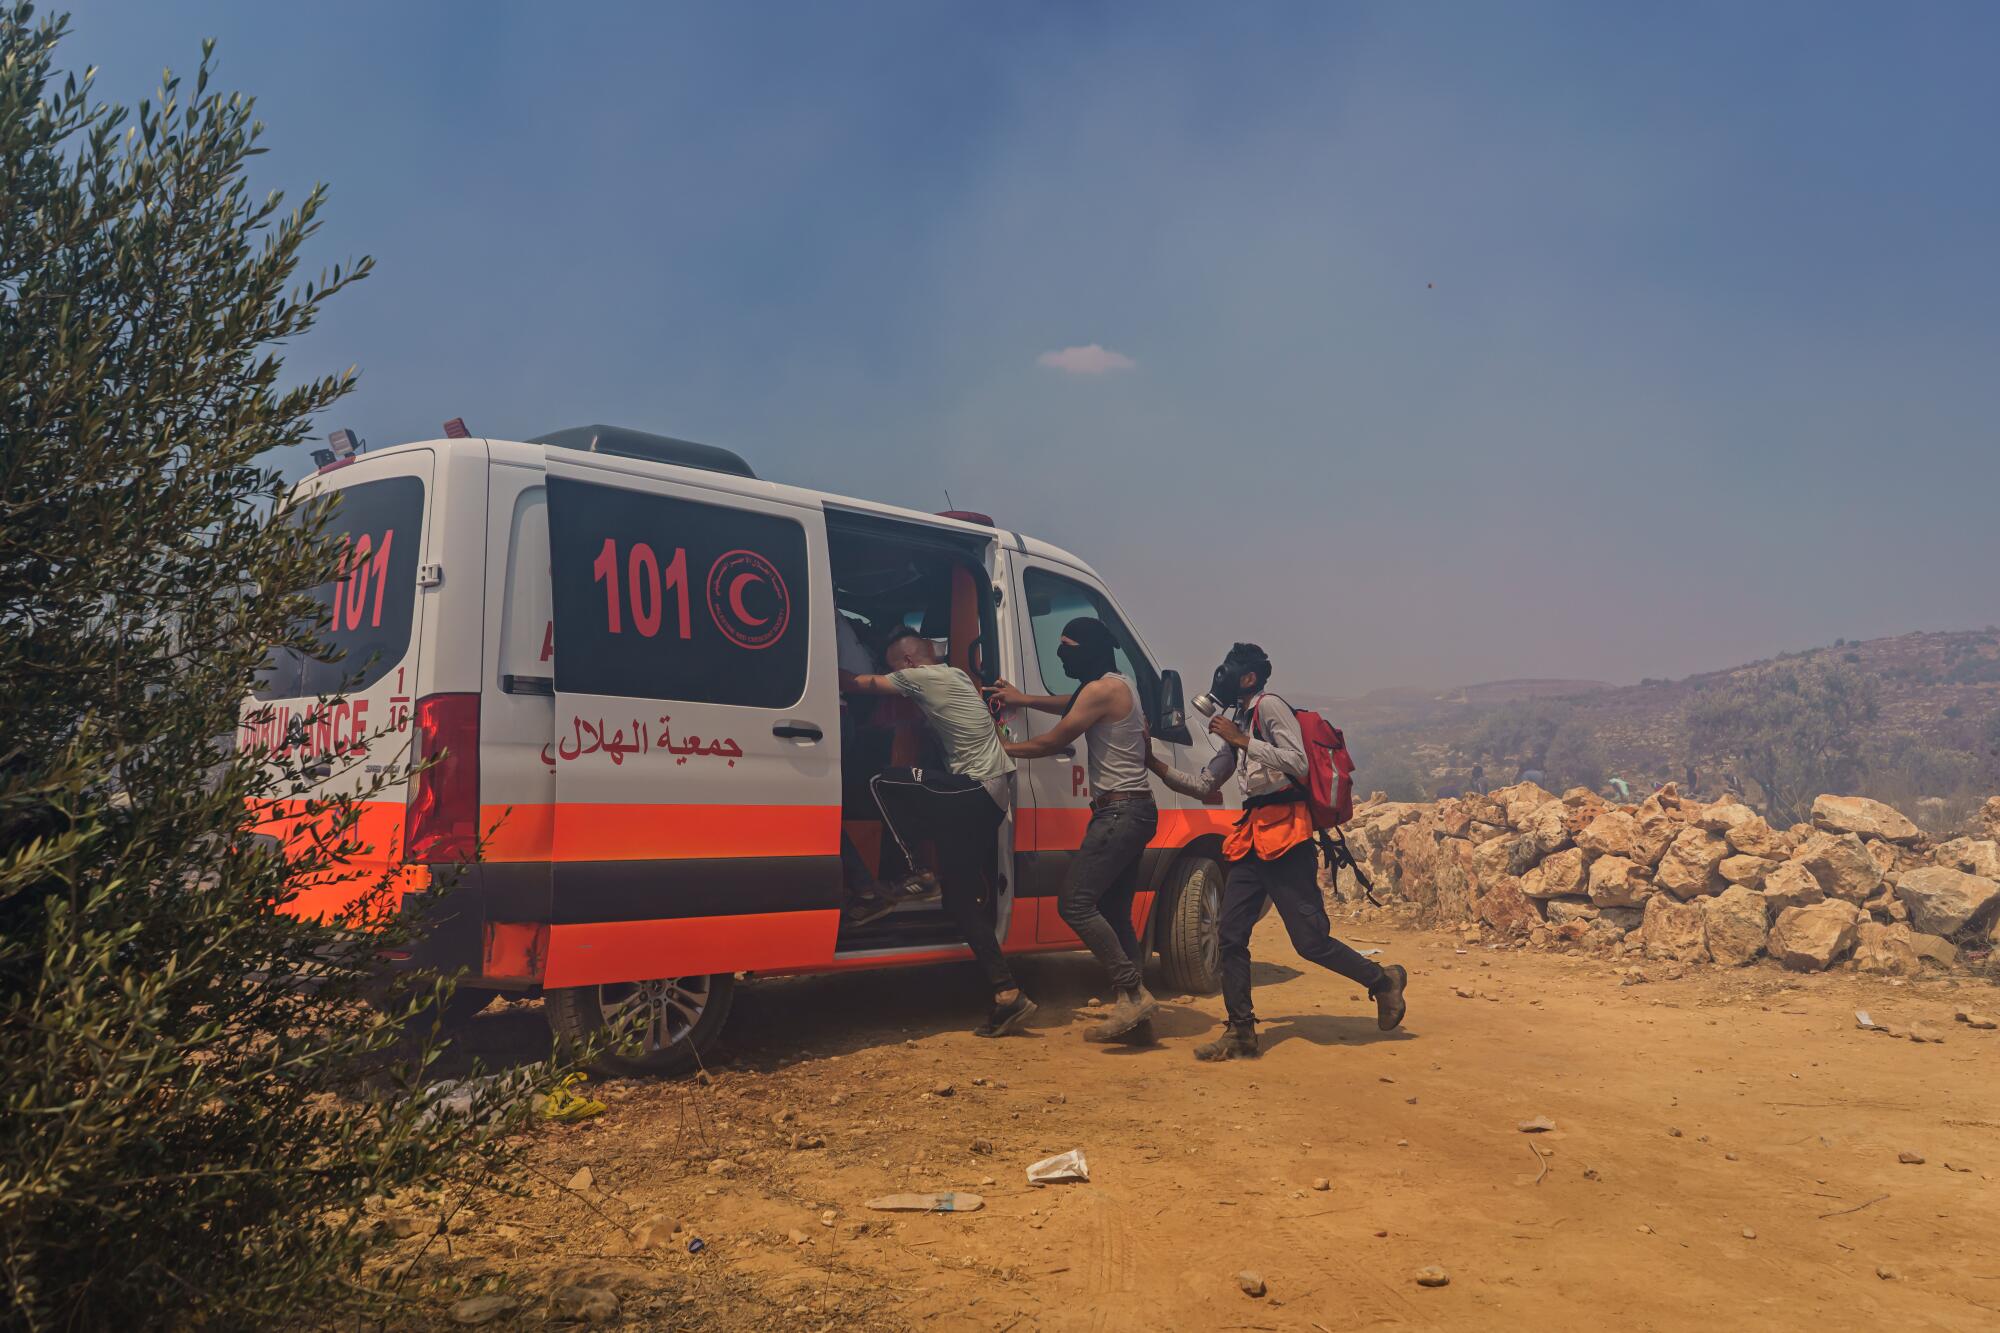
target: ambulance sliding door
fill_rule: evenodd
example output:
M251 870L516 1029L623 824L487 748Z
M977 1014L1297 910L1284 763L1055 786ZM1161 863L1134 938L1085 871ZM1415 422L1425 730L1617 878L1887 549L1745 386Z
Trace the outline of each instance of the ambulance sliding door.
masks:
M556 809L553 832L553 920L564 947L552 950L547 984L554 986L816 965L831 959L841 900L838 689L823 514L816 508L658 478L642 465L551 450L547 480L554 618Z

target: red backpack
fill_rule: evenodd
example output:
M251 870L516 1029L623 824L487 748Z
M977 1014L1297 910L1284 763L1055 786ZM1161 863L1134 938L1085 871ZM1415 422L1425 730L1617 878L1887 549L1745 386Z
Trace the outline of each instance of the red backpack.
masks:
M1336 828L1351 818L1354 763L1345 745L1343 733L1315 710L1294 710L1300 726L1308 764L1308 780L1303 786L1315 830ZM1253 728L1258 724L1256 711L1265 696L1260 696L1253 708Z

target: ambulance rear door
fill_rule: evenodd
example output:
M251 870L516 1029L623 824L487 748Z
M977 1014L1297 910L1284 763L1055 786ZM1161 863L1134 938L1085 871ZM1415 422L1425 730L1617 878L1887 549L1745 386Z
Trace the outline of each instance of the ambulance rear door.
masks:
M820 509L759 482L710 486L686 470L550 448L546 478L553 618L555 812L552 831L552 928L546 984L552 987L818 965L831 960L841 903L839 705L824 517Z
M419 596L419 568L436 557L427 546L435 457L430 449L404 449L359 460L301 490L293 512L305 516L321 496L338 496L323 533L335 551L336 576L310 591L319 608L317 631L328 653L319 659L278 649L260 673L254 696L244 704L239 744L300 760L311 789L282 805L271 831L301 846L333 836L306 814L314 802L355 796L354 850L302 888L285 910L300 915L332 915L387 882L395 892L421 890L428 880L419 867L406 865L406 767L426 599Z

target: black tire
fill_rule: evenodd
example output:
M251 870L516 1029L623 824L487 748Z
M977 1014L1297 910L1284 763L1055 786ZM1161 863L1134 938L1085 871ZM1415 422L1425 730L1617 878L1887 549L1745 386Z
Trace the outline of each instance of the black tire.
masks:
M665 979L658 981L550 989L544 997L545 1012L559 1047L576 1048L602 1037L610 1021L633 1004L643 1006L648 1016L636 1039L620 1047L606 1046L591 1064L598 1074L616 1076L660 1076L686 1072L708 1056L725 1024L733 999L735 976L725 973Z
M1218 925L1224 874L1221 864L1205 856L1193 856L1176 863L1156 911L1158 923L1155 933L1161 961L1160 974L1167 988L1193 994L1212 994L1221 987Z

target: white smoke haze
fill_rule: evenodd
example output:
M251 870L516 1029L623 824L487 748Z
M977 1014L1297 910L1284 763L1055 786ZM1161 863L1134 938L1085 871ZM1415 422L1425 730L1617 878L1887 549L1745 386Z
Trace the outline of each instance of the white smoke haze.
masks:
M602 420L734 446L767 478L934 510L956 501L1075 551L1098 568L1166 664L1200 681L1234 638L1263 642L1290 689L1338 694L1518 677L1670 678L1821 643L2000 622L2000 527L1991 518L2000 383L2000 178L1977 170L2000 99L1983 61L2000 27L1990 8L1941 5L1924 25L1864 7L1162 6L1025 10L912 5L875 24L836 10L634 9L558 29L528 10L415 17L386 49L369 29L311 34L320 68L369 68L371 96L332 100L289 78L307 19L286 6L225 8L212 16L224 63L286 137L279 158L334 186L320 259L372 252L379 266L289 357L298 370L359 362L361 387L332 421L380 444L435 435L446 418L501 437ZM76 49L104 52L101 89L130 100L151 92L162 58L192 63L185 22L158 6L85 6Z

